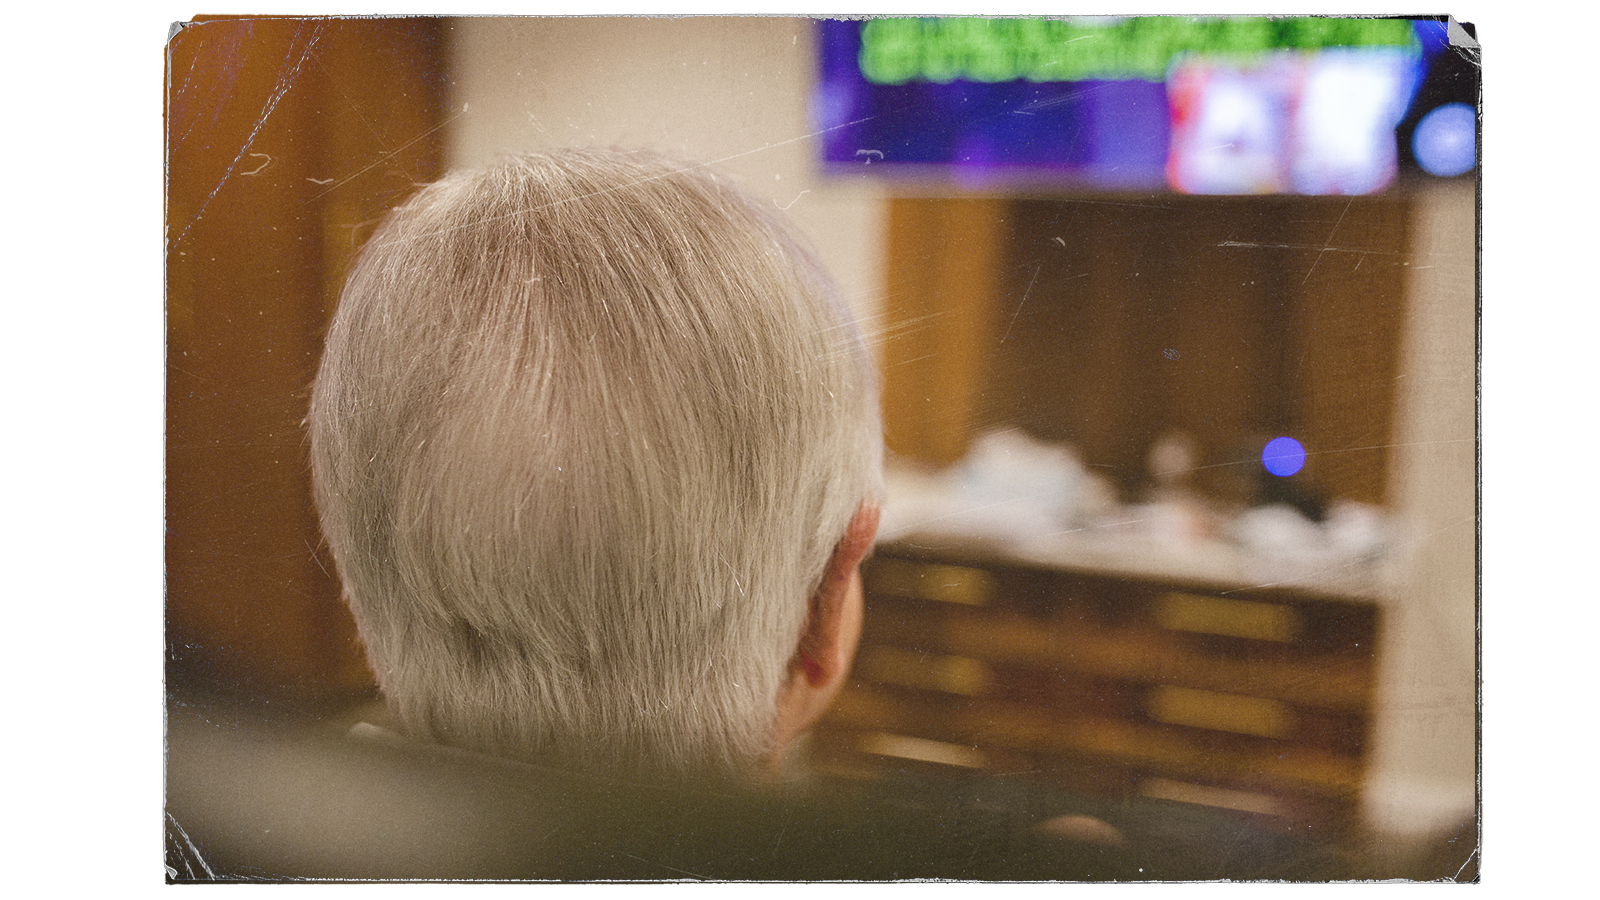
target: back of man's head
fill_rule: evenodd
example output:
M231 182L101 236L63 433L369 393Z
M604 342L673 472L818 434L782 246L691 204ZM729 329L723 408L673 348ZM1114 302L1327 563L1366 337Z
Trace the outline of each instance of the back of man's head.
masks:
M507 756L556 755L672 768L743 767L770 752L777 699L831 556L860 508L882 492L876 382L856 330L825 274L774 216L717 177L645 154L569 151L521 157L429 186L393 215L369 242L348 282L328 337L309 419L315 488L323 526L382 690L405 729L418 736Z

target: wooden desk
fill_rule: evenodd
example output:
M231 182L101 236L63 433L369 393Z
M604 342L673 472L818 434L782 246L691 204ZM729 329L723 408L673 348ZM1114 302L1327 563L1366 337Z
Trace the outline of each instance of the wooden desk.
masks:
M1300 589L1260 589L1084 571L1014 560L998 552L927 550L902 543L882 546L864 569L867 603L863 640L851 681L814 735L813 764L833 774L870 778L909 768L951 777L975 771L1035 780L1089 795L1159 797L1232 809L1290 829L1336 839L1355 824L1370 721L1379 607L1373 600L1325 595Z

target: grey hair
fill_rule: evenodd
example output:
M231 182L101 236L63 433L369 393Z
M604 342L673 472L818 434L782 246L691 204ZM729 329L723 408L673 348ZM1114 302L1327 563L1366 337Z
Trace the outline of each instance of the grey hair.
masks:
M403 728L419 737L507 756L560 755L598 764L633 763L676 769L742 769L770 751L777 699L810 605L835 546L861 503L882 497L882 440L876 377L850 315L820 265L774 214L708 171L640 152L565 151L510 158L487 170L455 174L421 191L380 226L353 269L328 334L308 417L314 488L324 531L382 691Z

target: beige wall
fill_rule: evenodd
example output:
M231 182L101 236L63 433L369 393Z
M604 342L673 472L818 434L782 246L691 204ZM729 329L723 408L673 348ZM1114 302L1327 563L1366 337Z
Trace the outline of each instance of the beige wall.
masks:
M772 18L598 19L463 19L453 26L450 48L454 89L448 147L451 166L484 164L503 152L570 145L643 147L710 164L788 213L814 242L865 323L875 321L884 290L884 190L861 177L824 179L817 171L807 105L814 55L810 21ZM1399 486L1397 510L1406 530L1406 549L1386 611L1378 717L1366 805L1374 824L1388 832L1419 832L1446 825L1471 811L1475 787L1475 619L1474 400L1475 200L1471 185L1455 185L1423 193L1414 227L1411 294L1402 354L1394 481Z
M459 19L451 29L449 51L454 82L448 154L450 166L483 165L505 152L567 146L643 148L710 165L786 212L811 241L845 291L863 324L876 320L883 257L881 188L863 178L821 178L808 110L814 64L813 23L805 19L752 17L610 18Z
M1399 367L1393 482L1397 487L1396 509L1404 530L1404 546L1393 598L1385 610L1376 732L1366 802L1371 821L1388 832L1415 832L1452 825L1472 812L1476 781L1476 356L1476 194L1472 183L1443 183L1420 193L1412 224L1408 300Z

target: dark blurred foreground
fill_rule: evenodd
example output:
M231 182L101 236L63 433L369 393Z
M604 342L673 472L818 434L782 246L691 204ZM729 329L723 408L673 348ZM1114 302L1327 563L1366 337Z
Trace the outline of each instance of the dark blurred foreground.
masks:
M602 880L864 880L943 879L974 881L1328 880L1352 877L1352 871L1327 851L1214 810L1160 801L1093 803L1005 779L819 785L805 789L652 782L627 775L581 774L412 743L380 729L360 725L351 734L337 721L272 723L254 713L174 703L170 712L166 812L166 863L169 882L241 881Z

